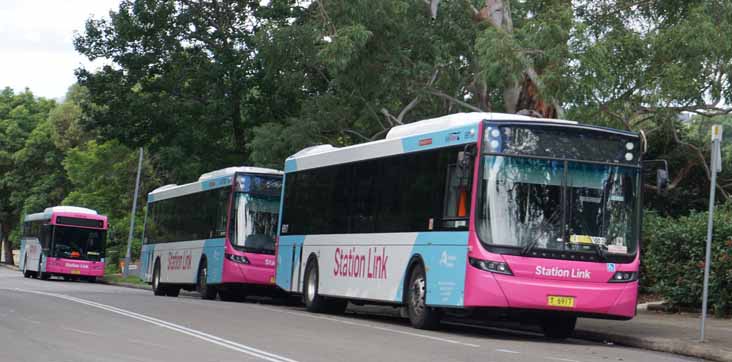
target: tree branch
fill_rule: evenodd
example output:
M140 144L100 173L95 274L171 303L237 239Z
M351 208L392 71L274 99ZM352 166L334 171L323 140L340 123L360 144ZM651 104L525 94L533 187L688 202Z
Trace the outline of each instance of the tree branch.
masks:
M447 100L451 102L459 105L463 107L471 110L477 112L483 112L485 111L481 109L470 104L448 95L442 92L437 90L431 89L432 90L428 90L428 93L439 97Z

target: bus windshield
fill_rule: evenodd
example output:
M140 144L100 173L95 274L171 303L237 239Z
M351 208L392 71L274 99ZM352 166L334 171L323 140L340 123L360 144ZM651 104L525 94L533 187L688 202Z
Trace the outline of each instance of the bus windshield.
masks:
M478 228L481 239L485 244L525 248L533 248L569 251L591 251L598 250L602 253L634 254L637 244L637 217L636 213L638 172L636 168L612 165L517 157L484 155L482 159L483 164L482 187L482 202L478 215Z
M53 232L52 257L83 260L100 261L103 257L106 231L102 230L59 226L55 226Z
M236 192L234 200L232 214L230 236L232 245L245 251L259 253L265 253L270 254L274 253L275 241L279 211L279 203L277 198L271 197L265 197L246 193Z

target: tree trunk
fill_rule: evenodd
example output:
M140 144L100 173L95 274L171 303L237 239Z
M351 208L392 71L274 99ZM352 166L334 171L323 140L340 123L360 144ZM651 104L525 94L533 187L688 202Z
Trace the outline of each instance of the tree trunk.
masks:
M528 67L524 72L521 82L510 80L503 90L504 105L506 112L511 113L524 112L528 114L538 114L546 118L557 118L559 110L557 106L542 99L537 83L539 76L534 68ZM510 6L510 2L506 0L485 0L483 8L474 10L475 21L484 22L501 31L513 36L513 30L512 16Z
M10 265L14 265L14 262L12 252L12 241L8 239L9 232L10 232L9 228L5 228L7 224L3 223L0 226L0 241L2 241L2 252L4 255L5 263Z
M238 151L244 161L247 159L246 142L246 137L242 120L241 109L241 89L234 88L232 89L231 100L231 113L230 115L232 124L233 140L236 151Z

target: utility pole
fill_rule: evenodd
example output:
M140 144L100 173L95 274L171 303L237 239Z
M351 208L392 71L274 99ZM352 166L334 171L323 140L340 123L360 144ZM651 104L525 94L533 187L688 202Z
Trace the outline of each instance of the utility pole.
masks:
M140 147L139 152L139 157L137 173L132 208L131 213L129 234L124 263L123 274L124 277L127 277L129 273L129 267L131 260L131 244L134 234L135 218L139 189L143 156L143 149L144 148Z
M711 252L713 225L713 215L715 207L716 179L717 174L721 171L721 152L720 146L722 138L723 129L721 125L713 125L711 135L712 143L710 171L711 175L709 205L708 222L704 271L701 323L700 328L700 341L704 343L705 333L705 322L707 313L709 278L711 259Z

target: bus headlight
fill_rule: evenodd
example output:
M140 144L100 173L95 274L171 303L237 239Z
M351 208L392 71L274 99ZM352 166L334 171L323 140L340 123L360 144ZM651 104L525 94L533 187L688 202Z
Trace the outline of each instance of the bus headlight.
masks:
M496 273L508 275L513 275L513 274L507 263L503 262L499 262L483 260L478 259L474 258L469 258L469 261L472 266L482 270L491 272Z
M235 262L241 264L250 264L250 262L246 256L242 256L225 253L225 258L233 262Z
M637 272L633 272L617 271L612 277L609 281L611 283L622 283L636 281L638 278L638 274Z

